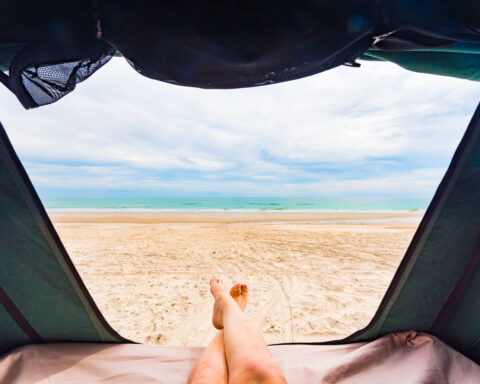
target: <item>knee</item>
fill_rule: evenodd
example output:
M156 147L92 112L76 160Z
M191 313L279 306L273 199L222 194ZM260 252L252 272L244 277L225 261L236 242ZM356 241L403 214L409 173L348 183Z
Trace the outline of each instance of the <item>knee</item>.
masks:
M238 370L239 374L235 377L230 377L229 384L252 383L274 383L276 384L287 383L280 369L274 362L270 360L251 358L245 361L244 361L240 369Z
M228 380L227 372L219 369L215 367L209 365L205 366L205 365L200 364L194 368L188 379L187 384L213 384L226 383Z
M192 379L192 380L187 382L187 384L209 384L211 383L207 380L202 378L194 378L196 379Z
M195 377L191 378L188 379L187 384L212 384L223 383L227 382L228 378L226 377L220 377L214 372L210 373L212 374L204 374L196 375Z

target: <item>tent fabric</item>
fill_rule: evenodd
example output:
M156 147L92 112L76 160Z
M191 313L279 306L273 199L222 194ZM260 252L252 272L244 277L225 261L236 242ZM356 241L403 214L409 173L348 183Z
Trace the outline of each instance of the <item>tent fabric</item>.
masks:
M98 310L80 278L58 237L29 179L9 142L5 132L0 124L0 302L0 355L21 345L34 342L73 341L117 342L127 341L112 330Z
M0 22L0 81L14 93L25 108L33 108L54 102L74 90L75 86L104 65L114 54L119 53L142 75L173 84L205 88L234 88L267 85L309 76L341 65L358 66L357 59L391 61L411 70L480 81L480 3L475 0L414 1L364 0L302 0L225 1L219 0L138 1L120 0L77 0L67 4L60 2L19 0L1 2Z
M0 2L0 81L15 94L25 108L29 108L52 103L74 90L76 84L86 79L108 61L114 53L114 49L105 42L95 38L95 29L92 3L88 0L62 1L48 1L8 0ZM2 71L8 71L8 75Z
M271 347L272 355L282 370L289 384L337 383L348 384L397 384L424 383L447 384L455 383L476 384L480 381L480 367L433 336L414 332L405 332L389 335L369 343L358 343L349 345L329 346L296 345ZM19 384L44 383L99 383L124 384L147 383L184 384L202 349L196 348L148 345L133 345L77 344L68 343L62 344L35 345L23 347L0 359L0 383Z
M401 52L387 52L372 48L368 50L359 58L362 60L385 61L394 63L404 68L415 72L426 73L459 78L475 81L480 81L480 46L474 45L471 50L468 45L460 45L456 50L454 46L445 49L433 50L435 49L426 50L418 49L413 51ZM437 63L441 63L440 67Z

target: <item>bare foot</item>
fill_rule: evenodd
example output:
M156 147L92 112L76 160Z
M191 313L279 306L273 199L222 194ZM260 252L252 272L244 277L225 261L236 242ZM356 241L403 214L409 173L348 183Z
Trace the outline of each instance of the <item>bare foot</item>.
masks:
M242 284L238 283L231 288L230 293L232 297L236 302L242 311L244 311L247 304L248 288L246 284Z
M223 329L223 308L227 301L231 300L223 283L221 280L213 276L210 281L210 288L211 292L214 297L215 301L213 309L212 322L215 328L219 329Z

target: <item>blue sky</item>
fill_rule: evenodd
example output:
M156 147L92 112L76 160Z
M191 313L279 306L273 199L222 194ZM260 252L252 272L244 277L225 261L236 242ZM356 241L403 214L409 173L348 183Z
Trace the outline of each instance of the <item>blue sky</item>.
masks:
M362 62L361 69L342 67L304 79L276 85L238 90L200 90L161 83L140 76L121 58L114 58L111 62L78 87L76 91L55 104L26 112L7 90L0 88L0 118L32 180L42 196L97 196L114 195L177 196L181 195L280 196L432 196L480 98L480 84L463 80L413 73L388 63Z

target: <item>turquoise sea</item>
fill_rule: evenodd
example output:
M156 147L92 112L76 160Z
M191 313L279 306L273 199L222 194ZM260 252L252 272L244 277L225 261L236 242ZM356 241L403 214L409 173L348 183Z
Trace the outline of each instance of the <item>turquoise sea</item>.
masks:
M408 212L423 212L429 204L430 198L379 198L375 197L355 198L309 198L301 197L297 198L273 197L137 197L119 198L46 198L42 200L47 210L52 211L133 212L162 212L203 211L290 211L313 212L397 212L401 211Z

